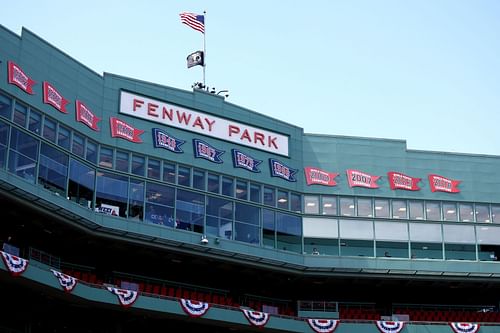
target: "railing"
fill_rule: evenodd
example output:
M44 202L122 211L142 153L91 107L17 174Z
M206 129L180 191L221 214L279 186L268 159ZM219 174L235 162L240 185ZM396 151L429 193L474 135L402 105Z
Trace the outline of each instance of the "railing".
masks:
M46 252L30 247L29 248L29 259L31 260L35 260L39 262L55 268L60 268L61 264L60 258L52 255Z

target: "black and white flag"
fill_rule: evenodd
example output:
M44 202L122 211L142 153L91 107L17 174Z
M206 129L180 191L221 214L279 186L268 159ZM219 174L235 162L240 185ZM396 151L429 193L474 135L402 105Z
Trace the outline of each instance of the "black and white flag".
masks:
M204 55L203 51L197 51L187 56L187 68L190 68L198 65L203 66L204 66Z

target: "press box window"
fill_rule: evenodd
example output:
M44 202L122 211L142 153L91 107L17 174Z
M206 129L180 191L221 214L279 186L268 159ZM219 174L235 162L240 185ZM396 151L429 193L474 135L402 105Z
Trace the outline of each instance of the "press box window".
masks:
M145 170L145 160L144 156L136 155L133 154L132 157L132 168L131 170L133 174L140 176L144 176Z
M288 197L288 192L279 190L277 192L277 200L278 208L284 209L288 209L289 200Z
M61 125L59 126L58 135L58 144L59 146L68 150L70 149L70 131L68 128Z
M155 159L148 158L148 171L147 177L150 178L160 180L160 161Z
M193 175L193 188L194 188L205 191L205 173L203 170L195 169L194 168Z
M319 196L315 195L305 195L304 197L305 213L308 214L319 214Z
M257 203L261 203L261 187L259 184L251 183L250 184L250 201ZM499 216L499 221L500 219L500 214Z
M27 126L26 125L27 117L27 107L17 102L16 102L14 110L14 117L13 122L23 127Z
M97 145L95 142L88 140L87 139L86 152L86 160L92 163L96 164L97 160Z
M175 168L175 164L166 162L164 160L163 165L163 181L166 182L170 183L175 184L175 179L176 175Z
M247 200L248 194L248 183L244 181L240 180L237 180L236 183L236 196L238 199Z
M56 123L47 117L44 118L43 137L46 139L52 142L55 142L56 140Z
M337 215L337 197L331 196L322 196L322 214L325 215Z
M101 146L100 150L99 161L99 166L108 168L112 168L113 166L113 151L111 148L103 147Z
M342 216L354 216L355 208L354 202L354 198L346 197L341 197L340 200L340 211Z
M264 186L264 204L267 205L275 207L276 206L275 189L273 188Z
M190 168L182 166L179 166L178 169L178 177L177 181L178 185L189 186L190 186L190 180L191 172Z
M234 189L233 187L234 183L232 178L224 177L222 177L222 194L224 195L233 197L234 195Z
M0 93L0 116L2 116L10 120L12 108L12 99L4 95L1 95Z
M210 173L208 175L208 191L214 193L219 194L220 190L219 179L220 179L219 175Z
M115 169L119 171L125 172L129 173L129 153L124 151L117 150L116 153L116 160Z
M30 110L30 114L29 118L28 129L32 132L39 135L41 132L41 121L42 119L41 114L31 109Z

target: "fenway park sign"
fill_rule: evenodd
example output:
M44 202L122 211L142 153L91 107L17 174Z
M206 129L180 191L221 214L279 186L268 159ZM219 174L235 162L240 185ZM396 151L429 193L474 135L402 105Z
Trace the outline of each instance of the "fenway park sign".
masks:
M122 91L120 102L120 113L140 118L189 131L224 140L261 150L285 156L289 154L288 140L287 136L269 131L208 114L196 111L131 93Z

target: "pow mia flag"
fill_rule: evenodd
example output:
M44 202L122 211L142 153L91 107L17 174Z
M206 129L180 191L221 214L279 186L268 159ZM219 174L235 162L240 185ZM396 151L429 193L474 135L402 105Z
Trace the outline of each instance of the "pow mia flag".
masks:
M190 68L198 65L203 66L204 66L204 55L203 51L197 51L187 56L187 68Z

